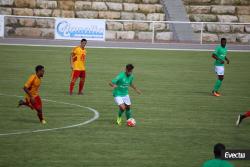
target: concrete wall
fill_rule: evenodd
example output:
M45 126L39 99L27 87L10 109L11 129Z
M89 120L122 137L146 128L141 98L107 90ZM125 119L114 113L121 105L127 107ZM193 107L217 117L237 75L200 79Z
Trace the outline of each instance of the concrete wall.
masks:
M250 23L250 0L183 0L186 7L187 12L189 15L190 21L199 22L220 22L243 23ZM250 43L250 25L233 25L225 24L221 25L217 24L205 24L203 28L204 33L203 40L209 42L214 42L219 41L221 37L226 37L229 42ZM193 25L194 32L200 33L201 27L200 25Z
M0 14L7 15L30 16L60 17L71 18L105 19L126 20L165 21L165 14L163 10L163 6L161 5L160 0L110 0L102 1L104 0L95 1L73 0L0 0ZM54 20L52 19L42 19L20 18L6 17L6 30L5 36L20 37L49 38L53 38ZM107 22L107 30L106 34L108 39L130 39L149 40L153 37L149 35L152 29L152 24L143 22L134 23L128 22ZM160 40L171 40L171 32L169 32L169 26L162 23L160 23L155 26L157 31L156 36Z

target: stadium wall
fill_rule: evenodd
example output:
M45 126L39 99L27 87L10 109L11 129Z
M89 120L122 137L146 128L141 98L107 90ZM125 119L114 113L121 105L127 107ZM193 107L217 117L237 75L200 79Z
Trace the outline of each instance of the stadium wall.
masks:
M110 19L106 23L106 39L111 40L152 40L152 28L155 31L154 40L165 41L173 41L173 33L170 29L171 24L160 22L151 23L146 21L166 21L166 17L164 11L164 7L161 2L162 0L102 0L94 1L72 0L0 0L0 15L37 16L48 17L46 18L27 18L5 17L5 37L18 37L41 38L54 38L54 25L55 20L51 17L77 18L100 19ZM250 44L250 24L232 24L235 23L250 23L250 0L183 0L183 4L185 5L190 21L199 22L209 22L202 24L192 24L193 31L200 35L202 42L217 42L222 37L226 37L231 43L243 43ZM138 22L120 21L118 20L138 20ZM216 25L214 22L221 23ZM225 24L229 22L230 24Z
M250 23L250 0L183 0L185 6L189 17L190 21L199 22L218 22L225 23L223 22L232 23ZM196 33L200 33L201 27L203 30L203 40L209 42L217 42L222 37L226 37L229 42L250 43L250 25L238 24L219 24L207 23L202 26L200 25L193 25L193 29Z
M158 21L165 21L165 15L163 6L159 0L112 0L100 1L54 0L2 0L0 3L0 14L5 15L30 16L55 17L74 18L102 19L127 20ZM23 37L46 38L53 38L54 34L54 19L28 18L24 18L6 17L5 22L5 37ZM152 23L146 22L116 22L108 21L106 25L106 39L117 40L115 39L137 40L152 40ZM171 40L173 35L169 31L169 26L164 23L157 23L153 26L157 29L156 40Z

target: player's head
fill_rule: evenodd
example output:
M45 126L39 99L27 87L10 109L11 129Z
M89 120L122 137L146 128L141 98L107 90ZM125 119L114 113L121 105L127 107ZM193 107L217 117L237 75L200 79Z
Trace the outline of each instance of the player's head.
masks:
M221 38L221 46L224 47L225 47L227 42L226 38Z
M43 77L44 73L44 66L40 65L37 65L35 69L36 73L38 77Z
M220 143L216 143L218 144L214 145L214 152L215 158L220 158L222 153L225 149L225 145Z
M126 73L128 76L131 75L134 68L135 67L131 64L127 64L125 69L126 71Z
M81 47L84 48L87 43L87 40L86 39L82 39L81 42Z

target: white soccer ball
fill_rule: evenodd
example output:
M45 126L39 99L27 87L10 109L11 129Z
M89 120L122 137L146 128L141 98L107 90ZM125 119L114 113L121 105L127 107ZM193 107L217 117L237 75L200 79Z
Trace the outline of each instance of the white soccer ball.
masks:
M134 118L131 118L127 120L127 125L131 127L134 127L136 124L136 122Z

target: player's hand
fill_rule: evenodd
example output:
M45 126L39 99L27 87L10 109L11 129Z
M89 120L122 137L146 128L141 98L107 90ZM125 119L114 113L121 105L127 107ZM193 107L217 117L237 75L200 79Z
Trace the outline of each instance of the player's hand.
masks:
M227 65L228 64L231 62L229 60L225 60L227 61Z
M141 91L137 89L136 91L138 95L139 93L139 95L143 93Z
M73 67L71 67L71 70L73 70Z
M113 86L113 88L117 88L117 85L113 84L112 88Z

